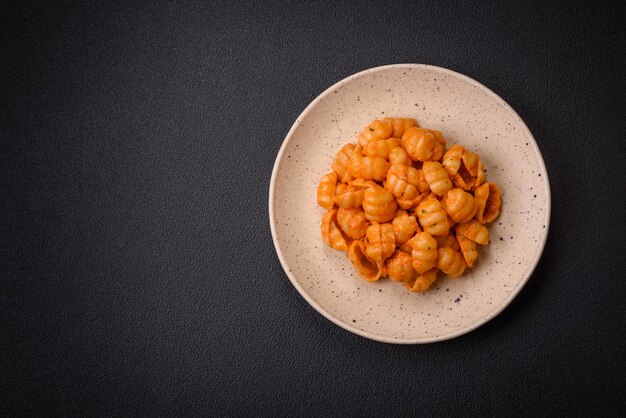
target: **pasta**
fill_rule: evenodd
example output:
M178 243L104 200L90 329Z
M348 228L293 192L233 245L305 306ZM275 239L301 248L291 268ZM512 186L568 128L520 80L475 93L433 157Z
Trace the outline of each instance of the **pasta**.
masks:
M460 250L459 243L455 237L452 234L448 233L448 234L441 236L434 237L437 243L437 247L439 248L444 247L449 247L457 251L459 251Z
M412 161L406 152L402 147L398 146L398 147L392 149L389 154L389 161L391 165L397 165L397 164L401 165L412 166Z
M351 186L352 186L365 189L368 188L372 188L376 189L376 188L380 187L380 185L374 181L361 178L357 178L347 183Z
M407 212L403 210L399 210L392 221L392 226L394 233L395 241L396 245L400 247L406 242L413 237L419 228L415 216L409 216Z
M435 145L433 149L432 154L430 159L433 161L439 161L442 157L445 150L445 146L447 142L440 131L436 130L429 130L433 135L435 139Z
M348 167L348 173L353 177L361 178L370 180L381 181L385 179L388 170L390 166L389 162L384 158L376 156L363 156L360 147L356 147L352 154Z
M479 223L476 219L473 219L467 223L459 224L456 228L457 233L464 235L467 238L479 244L488 245L489 241L489 237L487 228L483 225Z
M416 292L423 292L429 289L436 279L439 270L435 268L425 273L417 275L417 277L413 280L409 280L405 282L405 286L409 291Z
M431 195L431 196L417 206L416 212L420 224L424 230L434 236L440 235L444 235L449 232L450 226L448 220L448 215L441 205L440 201Z
M478 166L478 170L477 175L474 182L473 190L474 190L483 184L486 180L486 176L484 168L482 161L479 161Z
M466 267L466 264L461 254L449 247L438 248L437 266L443 273L451 277L458 277L462 275Z
M458 242L456 248L452 248L458 251L459 247L467 266L471 268L474 264L478 256L477 244L460 233L457 233L456 238Z
M337 154L332 164L332 168L338 177L339 181L346 183L352 179L348 171L348 166L351 160L352 155L355 149L355 144L346 144Z
M430 191L425 191L414 198L412 199L397 199L398 205L399 206L403 209L410 209L414 208L418 205L430 195Z
M319 183L317 191L317 201L318 205L328 210L332 210L334 203L334 198L337 181L337 174L333 172L323 176Z
M434 135L429 131L425 129L413 127L406 130L402 137L402 141L401 142L402 146L413 161L426 161L431 157L436 141Z
M423 172L412 167L404 165L392 165L388 171L384 187L392 193L397 199L398 205L403 209L409 209L414 207L429 194L428 188L428 184L425 180Z
M392 129L391 136L395 138L401 138L406 130L412 127L418 127L417 123L415 119L409 118L385 118L384 121L391 123Z
M477 205L476 218L481 224L489 223L496 219L500 213L501 199L501 195L497 186L492 183L485 183L476 189L474 194Z
M443 156L442 166L447 172L450 177L453 177L458 171L460 167L461 161L462 156L464 151L464 147L460 145L454 145L445 152Z
M345 235L353 239L358 239L364 236L367 228L368 228L368 222L362 210L357 208L339 208L337 211L337 223Z
M331 248L342 251L347 251L348 247L348 242L337 225L336 210L331 210L324 215L322 219L321 231L324 242Z
M447 220L451 230L456 227L457 222L456 222L451 218L449 214L447 216ZM443 205L442 206L443 208Z
M412 254L413 248L414 243L417 237L417 234L411 238L399 247L400 250L409 254ZM420 231L418 226L417 232L421 232Z
M446 192L452 188L452 183L448 175L439 162L433 161L425 161L422 168L426 180L431 190L439 196L443 196Z
M476 187L476 181L479 176L480 162L479 158L476 154L464 149L457 173L452 176L452 180L455 186L467 191L472 190ZM482 170L481 179L484 175L484 167Z
M367 281L372 282L379 280L386 273L383 265L375 262L367 258L365 254L365 245L363 241L359 240L354 240L350 246L348 253L350 259L358 274Z
M475 201L471 194L465 192L459 188L454 188L447 192L441 202L443 207L454 222L461 223L467 222L473 218L477 209Z
M358 275L368 282L374 282L388 276L391 281L402 283L409 292L423 292L433 287L440 271L449 277L458 278L469 268L474 268L478 260L478 246L489 244L489 232L485 225L494 221L500 214L502 199L500 190L495 183L487 182L484 164L477 154L458 144L453 145L446 149L447 141L441 131L419 127L416 121L410 118L385 118L372 121L358 136L356 143L348 143L339 150L332 161L332 172L323 175L317 186L317 204L325 210L320 227L323 242L330 248L346 252Z
M393 123L389 120L375 120L359 135L358 140L359 145L363 147L369 142L379 140L387 139L392 135L393 131Z
M363 188L345 184L346 183L338 183L335 189L334 202L341 208L358 208L362 205L364 197L364 190Z
M376 262L381 263L389 257L395 251L395 239L393 229L391 224L380 224L375 222L367 228L365 242L366 244L365 253L368 258Z
M419 273L424 273L436 267L438 254L437 253L437 242L428 232L424 231L417 234L415 239L413 242L413 249L412 253L413 261L413 268Z
M465 149L461 159L469 174L474 178L476 178L478 171L478 167L479 159L478 155Z
M364 192L364 199L362 204L366 218L371 221L376 222L387 222L392 220L395 216L397 205L396 201L391 193L385 189L379 186L367 188Z
M377 140L369 142L363 146L362 153L367 156L376 157L381 157L388 161L391 150L398 147L400 140L397 138L389 138L382 140Z
M386 262L386 267L390 280L397 282L405 282L414 279L417 273L412 266L413 260L412 256L400 250L396 250Z

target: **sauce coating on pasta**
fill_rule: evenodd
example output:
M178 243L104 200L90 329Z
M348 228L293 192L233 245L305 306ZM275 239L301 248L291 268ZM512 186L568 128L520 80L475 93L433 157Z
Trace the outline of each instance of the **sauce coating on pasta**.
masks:
M415 119L403 117L387 117L373 121L360 132L354 142L344 145L336 154L331 165L332 171L321 176L317 188L317 204L325 210L320 227L323 242L332 249L346 252L358 275L368 282L378 281L386 277L395 282L403 283L409 292L423 292L432 287L440 272L455 279L479 263L479 247L489 245L489 232L486 225L498 218L502 203L502 193L495 183L487 181L485 167L479 155L459 143L447 147L448 142L441 131L420 127Z

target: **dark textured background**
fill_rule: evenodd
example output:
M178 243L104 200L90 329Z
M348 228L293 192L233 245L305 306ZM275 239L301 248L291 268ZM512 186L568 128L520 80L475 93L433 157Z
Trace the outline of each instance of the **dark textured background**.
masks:
M2 8L0 228L0 413L51 415L234 415L393 414L506 416L524 414L557 415L625 415L625 190L624 9L604 3L552 6L539 2L477 7L464 1L453 5L439 1L388 4L254 3L235 5L224 1L145 4L42 4ZM310 308L285 277L272 246L267 211L270 174L280 144L297 115L325 88L348 75L373 66L404 62L433 64L465 73L491 88L515 108L533 132L545 158L553 194L552 224L544 257L524 290L500 316L472 333L451 341L423 346L393 346L367 340L338 328Z

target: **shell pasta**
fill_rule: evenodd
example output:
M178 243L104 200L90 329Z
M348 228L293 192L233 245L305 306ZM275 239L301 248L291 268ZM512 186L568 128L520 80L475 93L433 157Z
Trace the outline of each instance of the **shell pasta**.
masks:
M440 273L456 279L479 264L479 247L489 245L488 224L499 218L502 202L502 192L495 183L487 181L485 167L479 155L459 144L447 147L448 142L441 131L420 127L414 118L395 117L374 120L359 133L354 143L348 143L338 151L331 164L332 171L322 175L317 187L317 204L325 210L320 227L323 242L332 249L346 252L358 275L368 282L375 282L387 277L394 282L403 283L409 292L423 292L431 289Z

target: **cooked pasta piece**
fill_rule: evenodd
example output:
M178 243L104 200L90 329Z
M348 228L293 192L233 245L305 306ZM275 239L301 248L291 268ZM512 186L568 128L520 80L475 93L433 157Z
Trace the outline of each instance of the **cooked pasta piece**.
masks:
M360 276L367 281L374 282L386 275L384 263L376 263L375 261L368 259L365 253L365 243L361 240L354 240L350 246L348 252L349 258L355 269Z
M446 211L442 207L440 202L435 197L431 196L419 204L415 213L417 214L419 222L423 229L434 236L443 235L449 232L450 227Z
M349 187L350 186L356 187L364 189L371 188L377 188L381 187L374 181L360 178L356 178L348 183Z
M454 228L457 223L451 218L449 214L447 216L448 223L450 227L450 229ZM443 205L442 206L443 208Z
M404 209L408 209L416 206L426 196L421 194L428 191L428 183L426 182L422 171L405 165L392 165L387 173L387 178L383 186L388 190L398 199L399 206Z
M362 161L364 157L362 153L362 149L361 145L357 145L353 150L350 155L350 159L347 165L348 172L351 179L363 179L361 176L362 165Z
M472 189L473 181L471 177L466 171L463 165L458 172L452 177L452 181L455 187L461 188L466 191L470 191Z
M476 178L478 174L478 166L480 159L478 155L466 149L465 150L462 156L462 162L465 166L470 175L474 178Z
M376 222L366 228L366 236L365 241L366 245L365 252L368 258L376 262L382 262L390 256L395 250L395 241L393 229L391 224L387 223L380 224Z
M463 235L457 232L456 238L458 242L458 245L465 261L468 267L472 268L478 256L477 245L475 242L467 238Z
M344 183L338 183L335 190L334 201L339 207L344 208L359 208L362 204L364 196L364 189L361 187L357 187L352 185L348 185Z
M439 269L435 268L422 274L418 274L414 279L409 280L405 282L405 286L407 290L414 292L423 292L429 289L436 280Z
M377 140L369 142L363 147L362 152L365 156L376 157L380 157L388 160L391 150L398 147L400 142L400 138L392 138L394 137L382 140Z
M364 199L362 204L366 218L371 221L376 222L386 222L391 221L394 217L397 209L397 205L396 201L391 193L385 189L379 186L367 188L364 192Z
M336 217L337 211L335 210L331 210L324 215L322 219L321 230L323 241L331 248L342 251L347 251L348 247L348 242L338 226Z
M391 165L399 164L408 166L412 166L412 161L404 149L400 146L399 146L392 149L389 154L389 161Z
M359 135L358 140L359 145L363 147L369 142L377 140L387 139L392 135L393 131L393 127L391 122L384 120L375 120Z
M501 194L499 188L493 183L485 183L475 190L474 194L477 206L476 219L482 224L490 223L497 218L500 212L501 202Z
M417 234L411 238L399 247L400 250L409 254L412 254L413 248L414 243L417 237ZM419 227L418 225L418 228L416 232L420 232Z
M419 205L419 204L427 198L431 194L430 191L426 191L422 193L421 193L414 198L412 199L397 199L398 206L403 209L412 209Z
M438 248L437 267L445 274L451 277L458 277L462 275L466 267L465 261L460 253L456 251L449 247Z
M337 154L332 164L332 168L338 176L340 182L346 183L352 179L351 175L350 175L348 170L348 166L351 160L352 154L355 149L355 144L345 144L342 148Z
M487 228L483 225L479 223L476 219L469 220L469 222L457 225L456 228L457 233L463 235L467 238L479 244L484 245L488 245L489 241L489 236Z
M446 192L452 188L452 183L448 175L439 162L433 161L425 161L422 168L426 180L432 191L439 196L443 196Z
M366 179L366 180L383 181L385 178L390 165L388 161L381 157L377 157L363 156L361 152L360 147L356 147L352 154L350 162L348 166L348 172L352 177Z
M363 211L357 208L339 208L337 211L337 222L344 234L353 239L358 239L364 236L369 223L366 218Z
M437 241L427 232L418 232L413 241L413 248L412 252L413 264L413 268L419 273L424 273L432 268L436 267L438 254L437 251Z
M446 144L446 140L441 132L437 130L429 130L433 135L435 139L435 145L432 154L430 158L431 161L440 161L444 153Z
M482 162L483 161L479 161L478 166L478 173L474 182L474 184L472 190L474 190L483 184L486 180L486 176L484 166Z
M468 193L459 188L453 188L447 192L441 202L443 207L454 222L459 223L463 223L467 222L473 218L476 212L477 208L474 197Z
M448 233L448 234L441 236L434 237L437 243L437 247L439 248L444 247L448 247L452 248L457 251L461 250L460 249L459 244L456 239L452 234Z
M431 157L436 141L433 134L429 131L425 129L413 127L406 130L402 137L401 145L413 161L426 161Z
M472 190L474 186L479 173L479 164L480 160L477 154L471 152L465 149L462 155L460 167L457 172L452 178L454 185L466 191Z
M392 124L392 130L391 137L401 138L406 130L412 127L418 127L417 123L415 119L409 118L386 118L383 120Z
M392 221L392 225L394 233L396 246L400 247L400 246L413 237L418 230L418 225L415 216L409 216L407 212L403 210L399 210L396 214L396 217Z
M442 166L446 171L451 178L458 172L461 164L461 159L464 151L464 147L460 145L454 145L447 150L444 154L442 158Z
M412 256L400 250L396 250L386 262L386 267L390 280L397 282L405 282L414 279L417 273L412 266L413 261Z
M318 205L328 210L332 209L334 205L334 197L336 188L337 180L337 175L334 171L323 176L318 185L317 192L317 201Z

